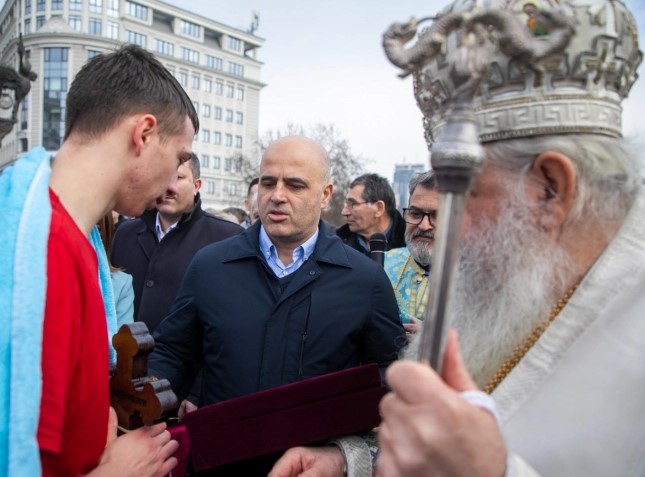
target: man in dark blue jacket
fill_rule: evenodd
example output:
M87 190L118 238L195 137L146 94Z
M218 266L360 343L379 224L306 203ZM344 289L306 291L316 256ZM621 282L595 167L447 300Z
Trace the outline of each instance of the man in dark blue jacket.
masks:
M176 295L187 267L197 251L207 245L240 233L244 230L236 224L208 215L202 210L199 192L201 185L199 159L191 153L191 159L178 168L176 180L170 185L163 197L159 199L156 208L146 211L139 219L125 221L117 230L112 247L111 262L133 276L134 300L134 320L144 322L151 333L168 313Z
M327 152L316 142L300 136L278 139L265 152L261 162L258 201L260 220L242 234L209 246L198 252L188 269L170 314L156 330L156 346L148 361L151 373L170 380L173 389L180 390L193 374L194 363L204 360L201 405L206 405L307 378L367 363L378 363L383 369L396 359L405 338L391 284L380 265L345 245L337 236L328 235L319 217L333 195Z

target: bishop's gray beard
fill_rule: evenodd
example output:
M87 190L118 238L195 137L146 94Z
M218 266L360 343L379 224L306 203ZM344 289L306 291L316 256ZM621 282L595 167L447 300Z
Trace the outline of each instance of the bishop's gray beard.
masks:
M479 387L485 386L513 350L533 329L537 324L548 317L551 308L565 292L564 288L572 273L571 259L562 249L547 238L536 221L530 208L517 199L502 205L496 221L488 220L474 223L462 239L461 254L448 313L450 317L449 323L458 331L460 346L466 365ZM406 357L416 359L420 332L406 353Z

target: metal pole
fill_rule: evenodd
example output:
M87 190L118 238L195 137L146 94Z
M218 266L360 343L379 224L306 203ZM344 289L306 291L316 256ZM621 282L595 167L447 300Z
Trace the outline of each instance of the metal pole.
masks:
M454 107L444 128L432 149L431 163L436 175L440 198L437 227L435 233L435 248L430 278L428 299L430 304L426 308L425 325L422 332L418 360L427 361L439 373L442 369L442 360L446 336L450 326L449 313L449 301L455 268L458 260L460 234L465 208L466 196L473 179L483 166L484 152L478 140L478 131L472 107L467 103L458 103Z

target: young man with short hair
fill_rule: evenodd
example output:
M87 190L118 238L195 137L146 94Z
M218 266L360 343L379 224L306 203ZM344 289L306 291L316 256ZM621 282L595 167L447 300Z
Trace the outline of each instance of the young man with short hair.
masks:
M79 71L67 95L65 139L49 168L50 159L42 148L36 148L3 174L0 191L9 197L1 212L20 216L18 233L2 243L15 252L10 258L15 278L12 282L4 273L0 281L16 293L7 300L12 327L27 327L34 347L20 359L36 361L27 376L18 376L13 362L3 374L13 393L8 413L2 416L11 423L17 415L29 422L18 445L14 437L4 457L8 475L79 476L77 475L164 476L177 464L172 455L178 446L162 424L136 430L116 439L116 417L109 407L108 330L99 279L100 257L92 246L93 228L100 218L113 209L126 216L137 216L161 197L181 164L189 159L194 135L200 126L192 102L174 78L149 52L130 44L110 54L95 56ZM21 251L24 227L43 241L27 254ZM19 307L10 307L25 289L25 283L39 286ZM20 342L2 334L3 344L19 348ZM28 391L19 384L26 379L31 383ZM3 446L7 444L7 434L0 433Z

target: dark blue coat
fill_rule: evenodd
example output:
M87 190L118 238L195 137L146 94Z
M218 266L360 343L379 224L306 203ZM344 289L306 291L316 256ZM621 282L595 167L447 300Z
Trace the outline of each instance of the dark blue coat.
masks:
M134 305L134 320L145 322L151 333L169 312L187 268L196 252L207 245L241 233L243 227L207 214L202 209L199 194L196 195L194 210L183 215L177 225L159 243L155 229L156 210L147 211L140 218L123 222L117 229L112 246L111 260L113 265L132 275L135 296Z
M170 380L173 390L183 389L185 379L192 379L193 363L204 359L203 381L201 405L209 404L311 377L375 361L383 368L393 362L405 340L392 287L382 267L341 242L339 238L321 232L313 254L295 273L282 294L278 280L268 267L260 252L258 240L260 221L242 234L209 246L198 252L188 269L170 314L159 326L154 335L156 346L148 361L151 373Z

